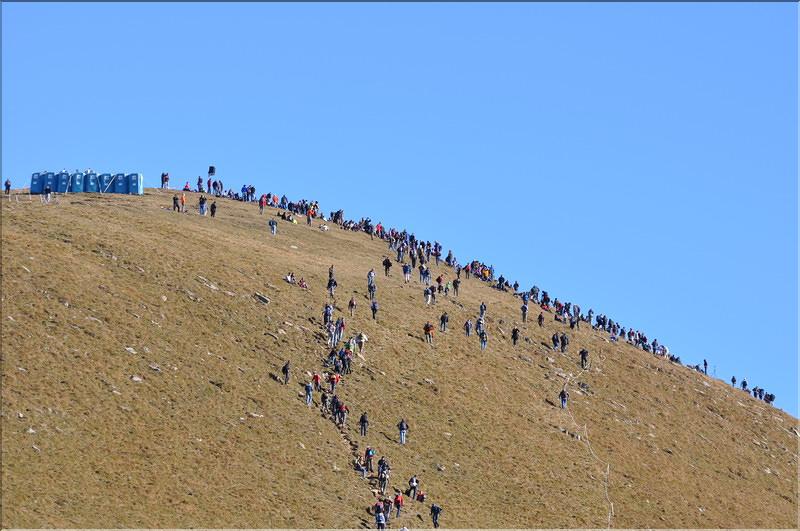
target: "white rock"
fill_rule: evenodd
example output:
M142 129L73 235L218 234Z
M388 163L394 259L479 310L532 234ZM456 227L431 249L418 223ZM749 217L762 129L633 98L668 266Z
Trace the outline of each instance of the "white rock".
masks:
M31 427L30 427L25 431L30 434L34 434L37 432Z
M18 418L21 419L25 417L23 413L22 412L18 412L17 415Z
M142 382L143 380L143 378L141 376L137 375L132 375L130 379L135 382Z
M133 354L137 354L136 350L134 348L130 347L126 347L125 350L130 353Z

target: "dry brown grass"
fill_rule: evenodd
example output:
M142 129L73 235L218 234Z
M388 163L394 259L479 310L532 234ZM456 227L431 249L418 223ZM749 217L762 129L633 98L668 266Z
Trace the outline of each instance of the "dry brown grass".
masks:
M418 473L424 490L445 509L441 521L445 527L606 527L611 500L614 527L796 527L798 507L798 420L720 382L623 345L612 345L588 329L573 334L568 355L555 354L542 344L560 325L549 317L543 331L534 322L520 327L528 340L512 348L509 331L519 319L519 300L474 280L464 282L461 295L426 309L418 281L405 286L397 264L388 280L379 268L386 246L365 236L333 229L328 233L279 221L279 235L272 239L256 206L221 200L217 219L170 213L171 195L148 189L144 197L80 195L68 197L58 206L2 202L2 527L372 527L370 486L352 470L349 439L391 458L396 487ZM353 414L345 435L301 400L305 371L319 370L326 349L320 332L328 265L337 269L339 315L354 292L360 305L355 319L348 319L348 332L364 330L370 339L364 362L356 358L354 374L344 379L340 392ZM488 304L489 350L480 352L477 337L464 338L461 325L483 300ZM444 308L450 315L451 332L436 335L433 349L423 343L421 328L427 318L434 323ZM430 526L429 503L408 502L406 514L391 525ZM366 271L375 267L381 308L377 324L367 317ZM566 374L589 385L588 395L571 385L570 414L554 406ZM286 388L272 379L287 358L295 365L292 384ZM357 435L356 419L362 410L369 411L372 427L366 442ZM290 269L310 282L308 293L280 280ZM398 445L395 425L402 415L411 425L407 446ZM585 345L592 354L593 370L581 374L576 352ZM266 306L251 297L258 290L272 299ZM609 465L607 501L604 463Z

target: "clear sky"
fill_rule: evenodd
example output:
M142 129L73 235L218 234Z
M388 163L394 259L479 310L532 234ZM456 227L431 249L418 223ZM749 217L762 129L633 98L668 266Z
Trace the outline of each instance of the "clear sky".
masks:
M2 176L23 187L33 171L83 168L144 173L146 186L157 186L161 171L170 171L173 186L197 179L213 163L227 187L252 182L258 191L319 200L325 212L342 207L348 217L368 216L440 241L461 260L480 257L526 289L534 285L641 330L665 344L685 362L709 361L711 370L727 381L732 375L776 393L779 406L797 415L798 13L797 4L344 4L2 4Z

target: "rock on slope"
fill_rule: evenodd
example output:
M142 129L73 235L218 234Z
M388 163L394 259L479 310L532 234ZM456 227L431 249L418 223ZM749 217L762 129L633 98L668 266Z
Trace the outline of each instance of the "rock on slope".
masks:
M404 284L398 266L387 279L379 268L386 246L363 235L280 223L278 237L269 237L266 220L254 206L220 199L217 219L170 212L171 195L150 189L144 197L79 195L47 208L38 203L2 203L2 527L358 527L373 524L366 510L374 498L367 483L352 471L349 440L375 447L392 462L395 487L416 472L430 498L443 506L442 525L452 527L794 527L797 523L798 420L725 384L623 345L612 345L587 328L573 334L568 354L553 353L544 346L552 332L566 327L548 319L542 330L534 322L520 326L525 341L512 348L509 330L519 321L517 300L474 280L464 281L461 295L425 308L419 283ZM301 399L305 371L319 370L326 347L320 333L328 265L338 271L337 316L354 294L359 305L347 331L364 331L370 339L364 360L356 358L354 374L344 378L340 393L354 416L344 434ZM465 338L459 327L484 300L488 305L489 350L479 351L477 337ZM429 526L428 503L408 502L406 513L391 526ZM421 341L424 320L435 321L444 309L450 314L450 333L436 333L433 349ZM379 320L369 319L365 276L371 266L378 272ZM567 413L553 405L566 378L570 380L571 404ZM355 419L364 409L370 413L371 431L365 441L358 436ZM292 385L283 387L274 378L287 358L294 365ZM402 415L411 425L407 446L398 445L395 425ZM310 282L305 292L280 280L290 269ZM584 346L591 351L592 370L581 372L576 353ZM253 296L257 292L269 297L268 305Z

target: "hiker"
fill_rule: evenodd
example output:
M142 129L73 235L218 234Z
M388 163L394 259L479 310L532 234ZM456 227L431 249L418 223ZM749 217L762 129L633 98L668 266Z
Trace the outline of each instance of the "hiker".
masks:
M216 201L212 201L212 203L210 206L210 212L211 218L214 218L216 213L217 208Z
M568 336L564 333L562 333L560 337L560 342L561 352L564 353L566 352L569 343L569 339Z
M452 283L453 288L454 292L454 295L457 296L459 295L459 290L461 282L460 279L456 278Z
M740 386L741 384L741 389L747 391L748 382L747 382L746 378L742 380Z
M480 340L480 346L481 350L485 350L487 346L488 338L486 331L482 329L479 336Z
M402 493L403 492L397 492L394 499L394 506L396 510L396 518L400 517L402 507L404 506L404 499Z
M438 505L434 503L430 508L430 512L433 522L434 528L439 528L439 517L443 509Z
M368 447L365 450L365 458L367 467L370 472L374 472L373 463L375 452L374 448Z
M447 330L447 325L449 321L449 318L447 312L445 312L441 315L440 320L440 331L442 332L446 332Z
M538 325L541 327L543 327L544 321L544 317L542 312L541 311L537 319Z
M473 327L471 319L468 319L464 324L464 328L466 337L470 337L471 336L472 328Z
M397 426L399 430L400 444L403 445L406 443L406 436L409 428L407 423L405 419L401 419Z
M561 408L564 409L567 407L567 403L569 398L569 393L567 392L566 387L564 387L559 394L560 404L561 402Z
M479 315L482 319L484 316L487 308L484 302L481 302L481 304L479 308Z
M708 374L707 369L708 367L708 363L706 359L704 359L703 362L704 369L703 371L706 376Z
M178 211L180 212L179 199L176 193L174 196L173 194L173 212L177 210Z
M731 380L731 384L734 388L735 387L736 381L736 377L734 376L732 376Z
M429 321L424 325L423 329L425 342L429 344L432 344L432 338L433 326Z
M588 366L588 352L585 348L580 350L580 358L581 368L585 370Z
M319 373L315 372L314 372L312 376L312 381L314 390L318 392L322 390L321 385L321 377Z
M363 412L359 420L360 431L360 435L363 437L367 436L368 427L369 423L368 419L367 414L366 412Z
M305 393L305 399L307 406L311 406L312 404L312 397L313 387L311 382L307 382L304 387Z
M327 288L329 293L330 298L335 298L335 292L336 288L338 285L335 279L334 278L330 278L328 282Z
M285 385L289 383L290 375L290 361L287 360L287 361L284 365L281 370L284 378L284 383Z
M385 276L389 277L389 271L392 266L392 264L391 260L387 257L385 257L382 264L383 264L385 272Z
M417 490L419 485L419 481L416 475L414 475L408 480L409 488L407 494L411 500L416 499L417 495Z
M376 510L375 515L376 527L377 529L382 530L386 529L386 519L382 511L383 510Z
M403 264L402 268L404 277L405 284L410 282L411 272L411 266L408 264Z
M185 192L182 192L180 198L181 212L185 213L186 211L186 196ZM187 185L188 187L188 183L187 181Z
M522 322L526 324L527 320L528 307L527 303L524 303L521 307L522 318Z
M371 311L373 320L376 320L376 316L379 308L378 304L376 300L373 300L370 306Z
M392 505L393 503L391 499L385 498L383 501L383 512L385 515L388 523L390 519ZM388 470L387 473L386 482L384 486L384 490L383 494L385 494L386 487L388 487Z
M559 336L557 332L552 335L551 339L553 346L553 350L558 350L559 344Z
M337 372L332 372L334 373L331 373L328 379L330 387L330 393L335 393L337 384L339 383L341 379L341 375Z
M349 300L348 307L351 318L352 317L354 316L354 312L356 308L357 305L354 296Z
M270 219L268 223L272 236L276 235L277 229L277 223L274 219Z
M365 345L368 340L368 339L367 335L362 332L360 332L356 337L356 345L358 346L359 350L359 354L362 354L364 351Z
M517 344L519 337L520 330L516 327L515 326L512 330L511 336L512 340L512 344L515 346Z

